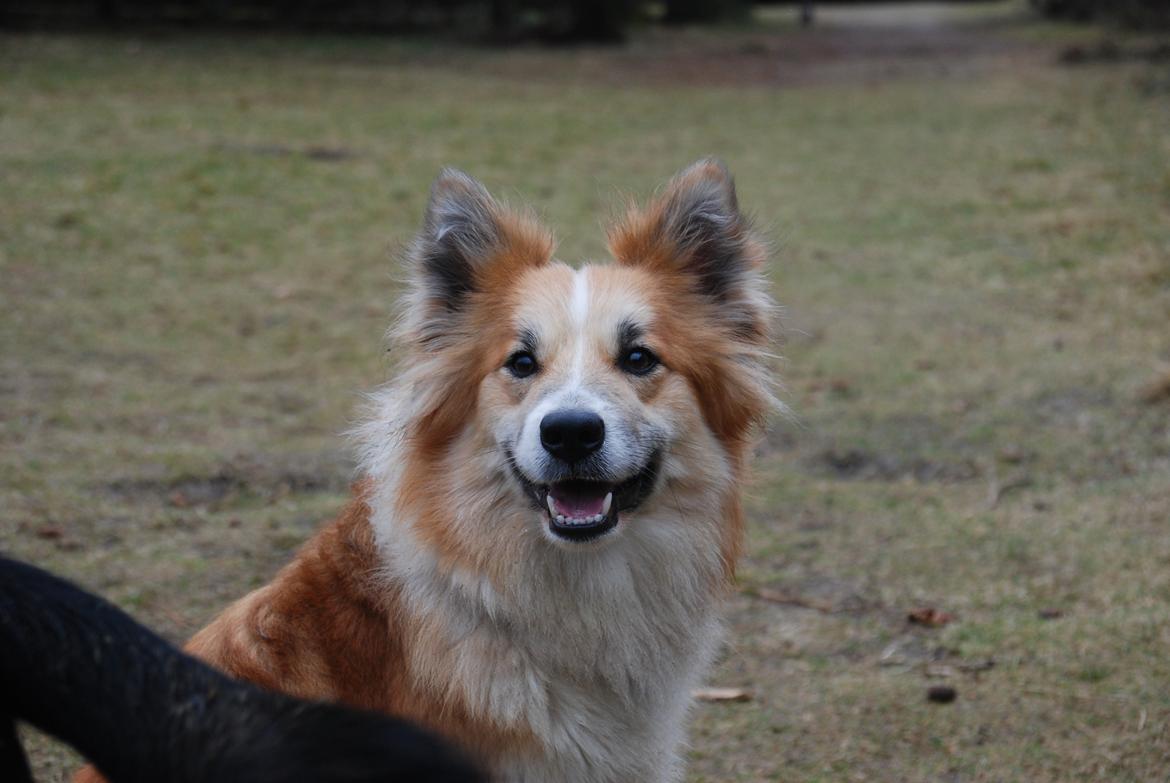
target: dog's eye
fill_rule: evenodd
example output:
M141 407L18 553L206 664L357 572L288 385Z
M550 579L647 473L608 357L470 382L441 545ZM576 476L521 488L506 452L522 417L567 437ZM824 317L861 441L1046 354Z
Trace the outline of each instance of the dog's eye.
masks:
M537 365L535 357L529 352L525 351L519 351L510 356L505 365L505 366L515 378L525 378L535 373L537 369Z
M620 367L626 372L637 375L646 375L655 369L659 365L659 360L650 350L643 347L634 347L626 351L619 360Z

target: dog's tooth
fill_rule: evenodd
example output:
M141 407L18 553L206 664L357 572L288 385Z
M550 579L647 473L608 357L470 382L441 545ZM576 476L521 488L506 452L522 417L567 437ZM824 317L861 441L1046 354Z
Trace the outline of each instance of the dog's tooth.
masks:
M563 515L558 514L555 518L558 523L563 524L565 523L566 519Z
M601 522L605 518L603 514L598 514L593 517L593 522L597 523Z
M551 495L546 495L546 503L550 513L554 518L558 515L555 507L555 503Z
M602 517L606 516L609 512L612 504L613 498L613 494L611 490L606 496L603 502L601 514Z

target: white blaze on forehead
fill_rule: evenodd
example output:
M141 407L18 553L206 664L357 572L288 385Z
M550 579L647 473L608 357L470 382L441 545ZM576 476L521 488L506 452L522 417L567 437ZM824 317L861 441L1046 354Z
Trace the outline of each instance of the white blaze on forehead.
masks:
M588 312L588 303L589 289L587 277L588 268L582 268L575 271L574 276L574 284L571 303L571 314L576 325L583 328Z
M573 355L568 386L574 388L581 386L584 380L584 371L587 342L586 333L589 304L588 268L575 270L570 305L570 313L572 328Z

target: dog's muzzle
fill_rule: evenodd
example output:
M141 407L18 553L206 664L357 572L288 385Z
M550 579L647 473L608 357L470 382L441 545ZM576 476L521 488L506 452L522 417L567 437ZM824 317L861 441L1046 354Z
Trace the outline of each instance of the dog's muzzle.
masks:
M597 478L569 477L544 484L533 482L522 473L509 450L506 455L513 474L535 507L546 513L550 533L566 541L584 542L597 539L617 527L620 513L636 509L653 491L661 462L661 453L657 450L639 471L629 478L615 482Z

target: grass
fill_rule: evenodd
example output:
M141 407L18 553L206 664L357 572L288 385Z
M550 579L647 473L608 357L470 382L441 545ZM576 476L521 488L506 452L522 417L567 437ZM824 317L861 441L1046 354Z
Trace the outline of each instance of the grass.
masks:
M799 47L800 33L775 15L757 28L647 35L643 50L454 50L433 42L249 36L10 36L0 40L0 445L0 549L73 577L177 640L193 632L235 596L266 580L342 501L351 465L343 437L361 393L390 373L381 341L397 287L394 255L417 225L430 178L442 164L463 166L509 197L534 203L561 235L563 259L602 257L601 221L625 193L642 193L694 158L716 152L738 173L741 197L778 245L772 274L788 334L780 369L797 422L778 421L761 447L750 497L750 549L731 608L728 649L711 682L751 688L752 702L700 705L694 728L690 781L1158 781L1170 764L1170 406L1141 396L1170 362L1170 82L1150 64L1056 66L1055 51L1085 33L1024 21L1011 5L933 18L946 30L1000 44L964 61L884 59L876 75L809 58L785 63L794 84L736 83L727 57ZM711 67L676 81L649 66L682 41ZM60 780L74 759L57 745L35 737L33 759L42 780ZM943 628L908 626L905 614L926 604L957 616ZM951 705L929 704L925 689L942 682L959 691ZM823 35L850 17L834 10Z

